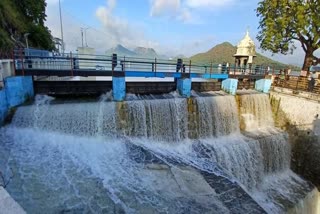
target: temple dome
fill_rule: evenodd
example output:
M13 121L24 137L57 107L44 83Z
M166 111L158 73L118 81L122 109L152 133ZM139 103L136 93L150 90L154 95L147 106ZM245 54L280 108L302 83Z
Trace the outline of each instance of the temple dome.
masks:
M235 55L233 56L256 56L255 45L254 41L250 38L249 31L247 31L245 36L240 42L237 47L237 51Z

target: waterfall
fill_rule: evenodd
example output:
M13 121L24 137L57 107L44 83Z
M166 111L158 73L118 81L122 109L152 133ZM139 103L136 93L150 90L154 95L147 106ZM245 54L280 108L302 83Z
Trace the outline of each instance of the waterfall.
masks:
M199 125L199 137L204 138L204 137L221 136L227 135L235 132L239 132L239 123L237 111L237 105L233 96L219 96L215 97L197 97L196 99L197 105L199 112L198 111L199 116L197 121Z
M138 97L131 95L129 101L118 103L102 99L98 102L66 103L53 101L47 97L40 97L34 105L18 107L11 124L0 129L0 170L4 167L6 172L15 174L8 188L9 193L30 213L84 212L99 213L103 212L120 213L229 213L244 213L283 213L289 210L305 210L304 204L314 204L315 197L306 198L307 194L313 190L313 186L296 175L290 169L290 146L287 142L286 134L274 128L271 109L267 96L262 94L248 94L240 96L238 104L233 96L214 94L204 96L200 95L193 98L186 99L170 95L158 97ZM241 132L242 123L246 124ZM296 208L299 203L301 208Z
M269 100L265 94L246 94L240 96L240 108L241 118L243 121L245 127L244 129L248 131L253 131L257 129L274 127L274 123L272 117L272 112L270 106Z

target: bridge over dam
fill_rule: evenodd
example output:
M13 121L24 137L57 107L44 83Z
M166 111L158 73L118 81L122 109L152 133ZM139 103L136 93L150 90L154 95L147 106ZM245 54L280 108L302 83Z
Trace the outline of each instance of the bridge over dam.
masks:
M292 145L285 129L279 129L278 123L285 110L291 114L292 121L311 124L320 104L312 101L308 104L302 119L293 117L303 111L303 107L298 108L299 104L309 100L295 100L294 95L304 87L305 79L284 78L273 82L263 68L238 68L209 65L197 65L189 62L184 65L183 61L168 62L124 59L103 59L97 66L94 60L84 60L94 65L85 65L79 58L75 60L70 56L59 58L15 58L11 76L4 78L4 86L0 93L0 121L6 120L0 131L0 171L9 176L14 174L6 189L27 213L61 213L66 211L77 213L251 213L303 213L318 214L317 172L312 178L305 175L291 165ZM103 94L97 99L73 99L57 96L68 94ZM317 149L312 149L314 160L317 156ZM288 93L274 91L280 87ZM316 163L309 165L304 162L311 169ZM307 152L299 155L308 157Z
M230 86L229 81L224 81L231 78L238 80L233 83L233 93L236 88L254 89L256 80L264 79L266 70L260 66L244 68L232 67L226 67L226 65L200 64L193 63L189 61L185 64L182 59L172 60L147 59L123 57L118 57L115 53L112 57L89 55L54 57L16 55L14 73L21 76L33 76L35 92L55 95L78 94L100 94L112 90L114 94L120 94L119 100L122 100L125 92L137 94L155 94L168 93L177 90L184 92L189 96L191 90L200 92L211 91L217 91ZM238 86L234 89L235 84Z

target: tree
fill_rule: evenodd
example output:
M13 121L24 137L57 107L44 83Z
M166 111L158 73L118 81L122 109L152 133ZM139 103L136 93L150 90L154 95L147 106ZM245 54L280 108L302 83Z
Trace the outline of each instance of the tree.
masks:
M320 48L320 0L264 0L258 3L257 15L260 19L259 24L259 32L257 38L261 44L261 49L268 50L274 53L281 53L283 54L292 53L295 48L295 41L298 41L301 45L305 53L305 57L303 67L302 69L308 71L314 60L320 63L320 59L314 55L315 51Z
M26 33L29 33L28 39L30 46L43 49L50 50L54 50L54 45L52 37L49 29L45 26L46 14L45 15L46 4L45 0L0 0L0 51L11 49L15 46L25 46L25 40L23 35Z

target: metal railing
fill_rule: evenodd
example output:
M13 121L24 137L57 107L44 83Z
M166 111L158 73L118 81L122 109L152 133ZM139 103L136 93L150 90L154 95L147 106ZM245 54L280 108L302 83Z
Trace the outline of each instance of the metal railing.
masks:
M273 82L273 86L278 87L280 87L290 89L296 92L302 91L315 93L320 94L320 81L319 77L313 80L312 79L304 76L284 75L275 75L274 78Z
M267 68L260 65L253 65L249 67L239 67L234 65L220 64L203 64L192 62L191 60L183 61L179 64L178 60L174 60L153 58L144 58L134 57L116 56L116 60L114 56L100 55L95 55L75 54L71 53L61 56L47 55L49 56L27 54L24 50L15 50L14 54L15 66L17 70L65 70L84 70L91 71L89 70L102 71L124 71L147 72L176 72L189 73L212 74L240 74L245 75L266 74Z

